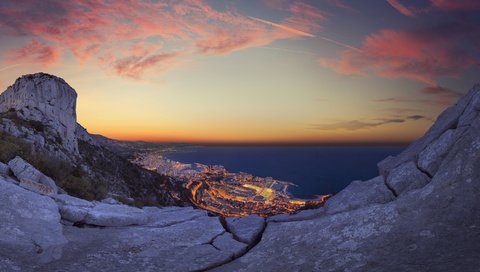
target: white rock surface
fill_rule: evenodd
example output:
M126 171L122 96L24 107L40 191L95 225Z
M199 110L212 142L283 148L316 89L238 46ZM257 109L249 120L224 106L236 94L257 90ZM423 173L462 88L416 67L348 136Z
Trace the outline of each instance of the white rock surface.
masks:
M27 75L21 77L4 92L0 96L0 113L8 111L12 109L16 110L24 119L38 121L48 125L48 128L57 134L62 140L62 146L71 153L78 154L78 145L75 133L77 128L76 113L76 103L77 93L63 79L43 73Z
M400 165L392 170L388 177L387 176L386 182L391 189L394 190L397 195L400 195L406 192L423 187L430 181L430 178L419 170L416 165L414 161L410 161Z
M0 174L3 175L9 175L11 171L10 170L10 169L8 165L1 162L0 163Z
M254 215L243 217L229 217L225 218L227 229L240 241L249 245L253 243L259 236L265 227L265 220L261 217Z
M98 226L117 227L135 225L145 225L148 221L148 216L143 210L125 205L114 205L101 203L97 205L90 209L84 219L85 223Z
M347 211L375 204L382 204L393 200L395 195L386 187L383 176L380 176L367 181L353 181L344 189L337 194L328 199L324 206L326 213L331 214Z
M34 190L40 193L53 194L55 194L59 191L54 181L49 177L45 175L21 158L17 156L17 157L11 160L8 164L9 167L15 176L18 178L22 185L28 189ZM42 189L43 186L39 185L43 185L47 187ZM50 192L49 188L51 189L51 193Z
M60 223L60 216L57 205L51 198L31 192L9 182L5 181L3 177L0 178L0 256L6 258L10 258L18 262L37 263L44 263L59 259L62 255L62 249L67 242L62 232L62 226Z

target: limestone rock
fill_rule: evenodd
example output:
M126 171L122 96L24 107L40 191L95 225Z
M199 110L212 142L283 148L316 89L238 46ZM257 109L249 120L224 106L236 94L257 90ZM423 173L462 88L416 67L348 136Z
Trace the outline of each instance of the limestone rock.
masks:
M229 217L225 218L227 229L240 241L247 244L252 244L259 236L263 230L265 226L265 220L261 217L254 215L243 217Z
M107 198L100 201L103 203L110 204L121 204L120 202L110 197Z
M233 256L231 249L221 251L210 244L225 232L217 217L202 216L202 217L181 223L161 228L147 227L101 228L85 228L65 227L65 234L69 242L64 252L64 257L60 260L41 266L39 271L73 271L77 272L96 271L102 272L119 271L141 271L145 272L168 271L200 271L223 264L231 260Z
M245 253L247 249L248 245L239 241L235 240L232 234L227 232L215 238L213 242L213 246L218 249L222 251L226 251L232 253L234 257L237 257Z
M420 188L427 184L430 180L428 176L427 176L419 170L414 162L410 161L399 166L392 170L385 182L393 189L398 196L408 191Z
M325 211L324 207L319 207L321 208L304 210L297 212L299 213L291 214L280 214L267 218L266 222L285 222L300 221L313 219L325 215Z
M443 133L438 139L433 142L428 146L419 154L418 163L419 168L420 168L427 172L432 176L436 173L440 165L442 160L456 140L457 140L466 129L465 127L461 129L450 129Z
M1 162L0 163L0 174L3 175L9 175L11 172L9 166Z
M51 198L31 192L9 182L6 182L3 177L0 177L0 216L3 220L0 220L0 256L21 262L26 264L31 263L35 264L49 262L53 260L58 259L62 256L62 248L67 242L62 233L62 227L60 223L60 217L57 206Z
M94 203L83 199L78 198L65 194L60 194L55 196L55 201L62 206L73 206L90 208L94 206Z
M347 211L374 204L382 204L394 200L394 194L386 187L383 176L380 176L368 181L354 181L344 189L337 194L328 199L325 204L324 207L327 214L332 214Z
M101 203L88 210L88 212L84 219L85 223L98 226L117 227L133 225L143 225L147 223L148 219L147 214L143 210L125 205L114 205Z
M442 135L446 131L450 129L454 129L461 126L466 126L470 124L475 116L478 114L478 102L480 98L480 84L476 84L467 94L460 98L458 102L444 111L440 115L430 129L419 139L413 143L399 155L394 157L391 156L385 159L378 164L380 174L386 176L393 169L401 164L414 159L418 156L420 152L426 148L431 143Z
M23 186L41 193L49 194L49 195L58 193L58 189L54 181L49 177L40 172L27 162L18 156L10 161L8 165L13 173L20 181Z
M163 227L172 225L202 217L207 216L207 212L203 210L195 209L191 207L184 208L178 207L156 208L158 207L144 207L143 209L146 213L148 217L148 226L155 227Z
M57 134L62 140L62 145L65 149L74 154L78 154L78 145L75 133L77 127L76 116L76 102L77 94L63 79L43 73L22 76L17 79L14 84L9 87L0 96L0 113L14 110L20 113L21 117L27 120L39 121L48 126L48 129Z
M97 146L99 145L92 135L88 133L86 129L84 127L79 124L77 124L75 132L75 134L78 140L81 140L86 142L92 145Z

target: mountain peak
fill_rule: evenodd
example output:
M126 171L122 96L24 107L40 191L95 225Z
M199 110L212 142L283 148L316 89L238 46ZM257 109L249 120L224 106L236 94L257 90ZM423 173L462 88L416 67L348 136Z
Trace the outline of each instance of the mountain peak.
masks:
M42 122L47 128L62 140L61 146L71 153L78 154L78 145L75 131L77 126L76 113L76 103L77 95L76 91L61 78L45 73L36 73L25 75L20 77L0 95L0 113L15 111L19 117L26 120L30 120Z

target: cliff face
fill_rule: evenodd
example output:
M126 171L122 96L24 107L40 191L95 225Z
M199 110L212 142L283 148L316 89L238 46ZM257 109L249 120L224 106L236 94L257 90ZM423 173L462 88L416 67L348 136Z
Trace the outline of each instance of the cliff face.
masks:
M45 125L50 132L56 134L62 139L61 144L66 151L74 154L78 154L78 147L77 138L75 132L77 128L76 111L76 105L77 93L63 79L43 73L22 76L17 79L14 84L7 88L7 90L0 95L0 113L4 113L10 111L16 111L22 119L29 120L38 121Z
M56 180L60 188L74 195L90 199L98 199L108 194L122 197L133 198L140 203L163 204L172 201L166 189L169 180L165 177L132 164L125 158L99 144L93 136L76 121L76 105L77 93L61 78L43 73L37 73L20 77L0 95L0 141L6 142L0 146L0 159L5 163L19 155ZM12 137L16 138L14 142L4 140ZM24 148L17 148L20 144Z

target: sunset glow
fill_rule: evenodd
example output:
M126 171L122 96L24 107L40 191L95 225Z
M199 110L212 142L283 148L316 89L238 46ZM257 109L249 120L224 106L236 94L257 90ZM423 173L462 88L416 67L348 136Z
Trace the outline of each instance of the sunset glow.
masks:
M7 1L0 2L0 89L5 90L20 75L42 71L63 77L78 93L78 120L88 131L117 139L176 142L211 143L366 143L406 143L422 135L440 111L453 102L476 82L480 63L480 19L471 13L480 9L477 1L418 1L414 6L399 0L377 1L349 1L345 0L299 1L274 0L248 1L184 0L168 1L46 0L40 5L34 1Z

